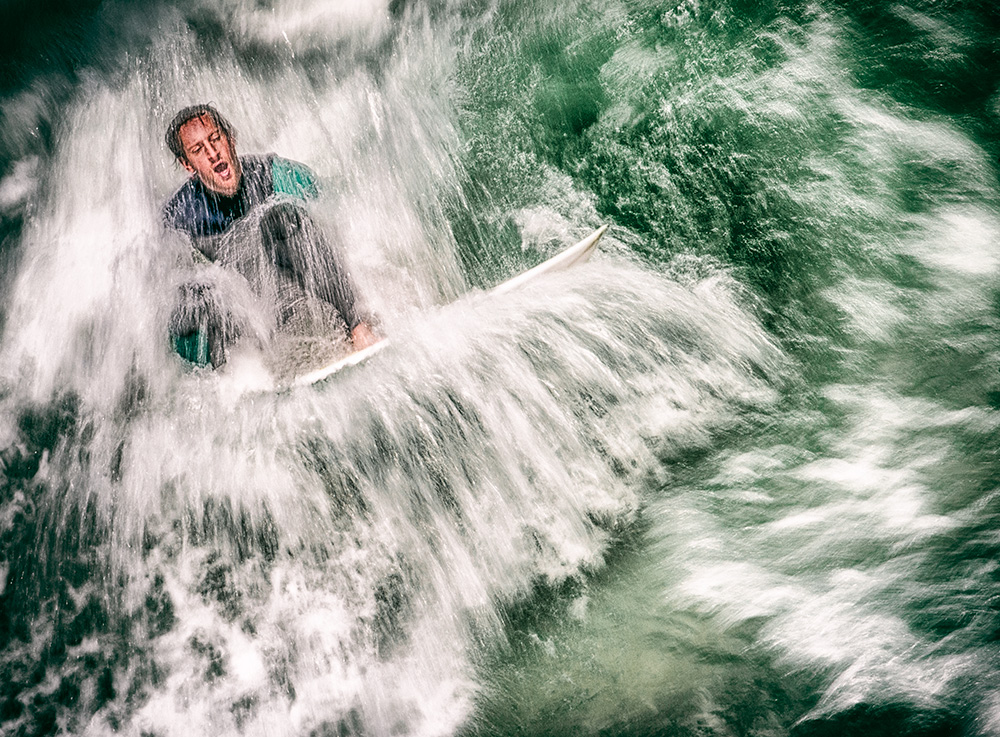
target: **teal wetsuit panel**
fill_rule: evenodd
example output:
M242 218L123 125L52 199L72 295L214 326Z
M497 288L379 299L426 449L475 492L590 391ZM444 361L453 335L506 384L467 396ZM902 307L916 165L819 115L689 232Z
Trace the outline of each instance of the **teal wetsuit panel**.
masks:
M272 172L273 190L276 195L286 195L300 199L312 199L318 197L319 191L313 173L306 166L290 160L275 157L272 161Z
M196 330L195 332L182 336L172 336L172 342L175 351L184 359L199 366L206 366L209 362L209 356L207 336L204 330Z

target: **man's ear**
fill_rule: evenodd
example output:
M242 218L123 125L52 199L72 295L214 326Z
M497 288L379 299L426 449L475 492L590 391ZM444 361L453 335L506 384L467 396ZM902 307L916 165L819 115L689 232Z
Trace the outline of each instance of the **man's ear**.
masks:
M192 174L196 173L194 168L189 164L186 158L178 158L177 160L184 169L188 172Z

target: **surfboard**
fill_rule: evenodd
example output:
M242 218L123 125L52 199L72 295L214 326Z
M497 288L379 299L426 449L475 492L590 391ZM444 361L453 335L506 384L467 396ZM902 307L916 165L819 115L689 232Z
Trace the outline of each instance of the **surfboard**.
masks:
M588 261L595 249L598 242L609 227L605 224L585 238L538 265L488 290L493 294L502 294L519 288L549 273L565 270ZM292 386L306 386L320 382L346 368L360 364L386 348L389 344L389 339L383 339L378 343L356 352L323 367L297 377L292 382Z

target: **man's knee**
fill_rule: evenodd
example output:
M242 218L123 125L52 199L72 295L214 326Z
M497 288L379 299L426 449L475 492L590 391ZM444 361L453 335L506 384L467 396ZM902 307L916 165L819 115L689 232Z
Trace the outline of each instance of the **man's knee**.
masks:
M277 267L290 275L303 285L310 280L309 275L326 268L325 243L318 227L307 212L292 203L281 203L271 208L261 219L261 236L267 258Z
M309 243L314 240L318 231L309 214L299 207L290 203L281 203L270 208L261 219L260 226L263 243L269 254L276 263L283 265L281 261L290 261L294 253L307 248Z
M216 367L225 362L228 346L238 338L243 331L231 313L219 303L218 296L210 285L197 282L190 282L178 286L177 301L170 317L168 328L175 351L187 360L203 365L209 362Z
M206 324L217 320L217 306L212 294L211 287L205 284L194 282L182 284L178 287L176 303L169 320L169 330L171 335L178 336L186 335L196 331Z
M287 240L296 236L302 232L304 222L309 220L309 215L301 208L291 203L279 203L268 209L261 219L261 228L263 237L281 240Z

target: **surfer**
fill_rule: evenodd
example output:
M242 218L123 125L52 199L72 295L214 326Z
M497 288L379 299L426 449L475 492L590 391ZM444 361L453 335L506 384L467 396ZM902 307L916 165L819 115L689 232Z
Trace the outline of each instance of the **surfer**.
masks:
M302 205L319 194L314 175L305 165L270 154L237 156L235 131L228 121L211 105L195 105L179 110L167 128L166 144L180 164L191 176L163 206L164 224L189 236L196 260L218 263L241 274L258 295L263 292L260 259L248 258L245 243L259 236L260 252L276 287L271 290L276 300L277 323L286 323L304 294L332 306L343 321L355 351L378 342L369 321L360 310L351 281L317 225ZM250 330L211 285L194 281L181 285L180 304L171 317L170 331L176 348L185 358L217 367L226 362L229 346ZM258 233L245 232L257 226ZM239 238L231 237L239 229Z

